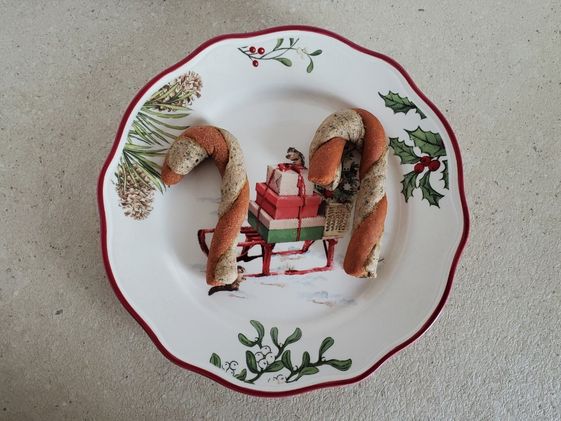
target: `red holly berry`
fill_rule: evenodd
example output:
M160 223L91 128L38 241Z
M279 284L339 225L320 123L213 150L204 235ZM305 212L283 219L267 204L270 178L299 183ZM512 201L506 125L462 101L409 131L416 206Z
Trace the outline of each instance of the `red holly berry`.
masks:
M259 47L258 50L257 50L259 54L263 54L265 53L265 49L263 47Z
M421 163L426 166L427 165L431 162L431 157L427 155L422 157L421 156L420 161Z
M256 52L256 47L252 46L249 48L250 53L252 53L252 54Z
M256 67L260 64L259 63L257 60L253 60L252 63L253 66Z
M416 163L414 167L414 171L418 174L423 172L424 170L424 165L421 163Z
M438 160L434 160L429 163L428 167L430 171L434 171L438 170L440 166L440 162Z

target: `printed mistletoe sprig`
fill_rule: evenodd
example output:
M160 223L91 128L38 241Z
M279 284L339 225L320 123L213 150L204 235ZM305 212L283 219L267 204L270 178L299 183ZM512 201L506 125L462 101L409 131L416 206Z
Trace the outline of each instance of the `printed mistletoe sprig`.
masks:
M185 130L189 126L171 123L175 120L189 116L191 103L201 95L202 81L198 74L190 71L162 87L145 102L137 114L127 135L127 139L115 175L117 180L116 187L120 200L121 207L125 210L125 214L135 219L145 219L152 209L152 204L154 197L154 189L163 192L165 187L160 179L160 165L154 160L166 154L168 143L174 140L181 131Z
M302 376L317 374L320 366L327 365L341 371L346 371L352 366L352 359L342 360L326 359L325 354L334 344L333 338L329 337L325 338L319 348L317 359L313 362L309 352L303 352L301 365L293 365L291 351L285 348L300 340L303 333L299 327L283 341L279 341L279 334L277 326L270 329L270 335L275 351L268 345L263 345L265 334L265 327L259 322L251 319L250 324L255 328L257 335L254 339L250 339L243 333L238 333L238 339L240 343L249 348L258 347L256 352L246 350L246 367L236 374L236 369L239 364L235 361L226 362L222 364L221 358L214 352L210 358L210 363L217 367L222 368L239 380L248 383L253 384L265 374L285 371L273 377L275 381L283 383L292 383L298 381Z
M359 162L358 155L355 154L356 150L353 144L349 142L347 142L344 148L342 160L341 180L337 187L333 190L329 190L316 184L315 189L326 201L333 201L339 203L351 203L360 186L360 183L358 175L359 167Z
M293 51L297 53L302 58L308 58L308 65L306 69L307 73L311 73L313 71L314 67L313 57L321 55L323 51L319 49L310 53L306 48L302 48L295 46L299 43L299 38L289 38L287 46L285 46L285 38L278 38L276 44L271 50L267 51L264 47L246 46L237 49L248 57L254 67L258 67L261 61L274 60L288 67L291 67L293 63L291 59L286 56Z
M390 138L390 145L403 164L410 164L414 165L412 171L405 174L402 182L402 192L407 202L412 195L415 189L420 188L423 199L428 201L430 206L433 205L439 207L439 202L444 196L433 188L431 184L431 174L443 167L441 180L443 180L445 189L449 189L448 180L448 161L442 158L446 157L446 153L443 141L440 135L429 131L424 131L419 127L413 131L406 130L413 145L410 145L398 138ZM421 156L417 155L415 148L416 146L421 152Z
M420 119L425 119L426 117L424 113L411 101L406 97L401 97L398 93L394 93L389 91L387 95L379 94L380 97L384 100L385 106L392 109L396 113L402 113L406 114L408 111L413 110L422 118Z

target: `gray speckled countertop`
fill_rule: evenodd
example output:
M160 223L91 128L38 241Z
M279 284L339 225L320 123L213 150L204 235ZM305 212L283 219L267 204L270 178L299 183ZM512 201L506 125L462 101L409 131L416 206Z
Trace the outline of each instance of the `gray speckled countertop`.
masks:
M466 2L379 2L314 1L297 6L293 1L200 2L158 1L93 2L80 0L52 2L0 2L0 214L0 419L346 419L561 419L561 197L561 6L558 1ZM386 363L370 379L353 386L317 391L286 400L267 400L239 395L198 375L183 370L166 360L116 299L106 279L100 253L95 190L97 176L112 143L120 118L132 97L149 78L174 63L206 39L222 33L248 31L287 23L316 25L331 29L362 45L395 57L446 115L455 130L463 152L468 200L472 215L472 231L449 302L430 332Z

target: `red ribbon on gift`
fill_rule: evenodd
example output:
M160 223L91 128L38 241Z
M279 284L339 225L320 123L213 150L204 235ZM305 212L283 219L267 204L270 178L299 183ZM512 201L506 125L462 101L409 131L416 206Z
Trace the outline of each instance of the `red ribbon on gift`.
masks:
M297 188L298 186L298 196L303 198L303 203L298 209L298 217L297 236L296 241L299 241L301 236L301 228L302 220L301 213L302 209L306 204L306 188L302 173L305 168L303 165L290 163L279 163L276 168L282 172L291 171L295 171L298 175ZM274 174L274 169L266 182L266 193L270 188L270 184L272 181ZM261 205L259 205L257 213L257 219L259 220L261 209Z

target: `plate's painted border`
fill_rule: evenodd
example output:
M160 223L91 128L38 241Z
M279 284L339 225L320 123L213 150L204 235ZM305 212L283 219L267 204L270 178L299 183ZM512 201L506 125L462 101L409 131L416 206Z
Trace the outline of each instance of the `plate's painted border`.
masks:
M283 397L299 394L321 388L346 385L363 380L380 367L387 359L415 341L432 325L442 310L449 295L458 263L462 252L466 244L469 231L469 212L465 196L462 162L458 143L450 125L444 116L430 100L423 94L403 67L390 57L363 47L333 32L321 28L302 25L288 25L269 28L255 32L226 34L215 37L203 43L182 60L152 78L135 96L127 108L122 118L111 150L100 172L97 191L101 230L101 244L104 263L108 278L115 293L122 304L133 317L142 327L163 355L174 363L182 367L205 376L233 390L251 395L263 397ZM452 143L457 164L458 184L463 215L463 232L451 266L445 290L437 306L425 324L411 337L394 348L386 354L367 370L361 374L352 378L321 383L287 391L275 392L254 390L234 384L204 369L192 365L179 359L166 349L148 325L125 299L116 282L109 260L107 245L107 228L103 194L103 185L108 168L115 155L127 121L135 106L148 89L162 77L183 65L209 46L226 39L243 39L283 31L305 31L317 33L339 40L358 51L385 61L397 69L415 91L441 120Z

